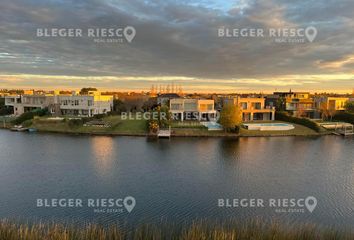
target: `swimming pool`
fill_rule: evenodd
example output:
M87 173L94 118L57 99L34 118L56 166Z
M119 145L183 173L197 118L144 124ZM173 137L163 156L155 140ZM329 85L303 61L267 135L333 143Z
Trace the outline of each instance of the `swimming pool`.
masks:
M243 124L244 127L249 130L268 131L284 131L291 130L295 128L292 124L282 123L246 123L248 124Z
M208 128L209 131L218 130L223 130L223 127L219 124L215 122L201 122L201 124Z

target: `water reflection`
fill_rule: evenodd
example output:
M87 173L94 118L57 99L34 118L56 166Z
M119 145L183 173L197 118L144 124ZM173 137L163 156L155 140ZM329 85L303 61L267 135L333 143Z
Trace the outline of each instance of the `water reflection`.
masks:
M114 142L112 137L98 136L100 137L93 137L91 141L91 146L92 152L94 156L95 166L100 176L104 176L109 173L110 169L112 168L113 162L114 156L113 158L113 153L114 149L113 148Z

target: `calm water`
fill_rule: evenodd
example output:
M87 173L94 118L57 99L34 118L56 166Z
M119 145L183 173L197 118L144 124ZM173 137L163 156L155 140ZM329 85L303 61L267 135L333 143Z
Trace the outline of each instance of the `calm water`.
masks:
M73 221L77 223L92 221L106 224L119 221L136 223L140 221L153 222L165 219L176 222L189 221L197 218L225 220L229 218L242 219L257 217L268 219L275 218L291 222L312 222L324 226L337 226L349 228L354 224L354 138L346 138L331 136L319 138L284 137L276 138L244 138L237 140L214 138L174 138L170 140L151 141L141 137L97 137L18 133L0 130L0 218L32 219ZM36 198L121 198L129 195L136 197L136 206L131 213L94 213L92 208L36 208ZM318 201L316 209L311 213L307 210L303 213L277 213L274 208L220 208L217 204L219 198L261 198L266 200L270 198L302 198L313 195Z

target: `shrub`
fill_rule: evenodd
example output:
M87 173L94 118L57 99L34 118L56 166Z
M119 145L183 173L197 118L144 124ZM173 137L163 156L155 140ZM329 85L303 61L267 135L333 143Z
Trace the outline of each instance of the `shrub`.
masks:
M81 119L70 119L68 122L68 126L72 128L74 127L78 127L84 124L84 121Z
M284 121L293 123L305 126L317 132L320 132L320 127L318 124L311 120L306 118L301 118L289 116L288 113L284 112L276 112L275 119L276 117L276 120Z
M334 120L341 121L349 123L354 124L354 114L352 113L344 112L340 112L336 114L335 114L333 118Z
M107 115L105 114L97 114L95 115L91 118L98 119L102 119Z
M40 109L29 112L26 112L21 115L14 120L13 119L13 124L17 124L15 125L21 124L26 121L28 120L32 120L35 116L44 116L48 114L48 109Z

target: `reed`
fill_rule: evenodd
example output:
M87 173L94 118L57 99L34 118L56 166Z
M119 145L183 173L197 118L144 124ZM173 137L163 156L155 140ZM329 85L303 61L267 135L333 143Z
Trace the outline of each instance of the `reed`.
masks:
M102 226L94 224L88 224L84 226L78 226L70 224L43 223L27 224L16 223L8 220L0 220L0 239L3 240L89 240L123 240L127 239L138 240L158 240L162 239L195 240L236 240L240 239L259 240L310 240L314 239L333 240L354 239L354 233L350 232L341 232L334 229L321 229L311 224L297 225L283 224L279 222L265 223L259 219L241 223L234 221L219 223L199 220L187 225L182 226L163 223L155 225L144 224L135 228L127 229L116 225L106 226Z

